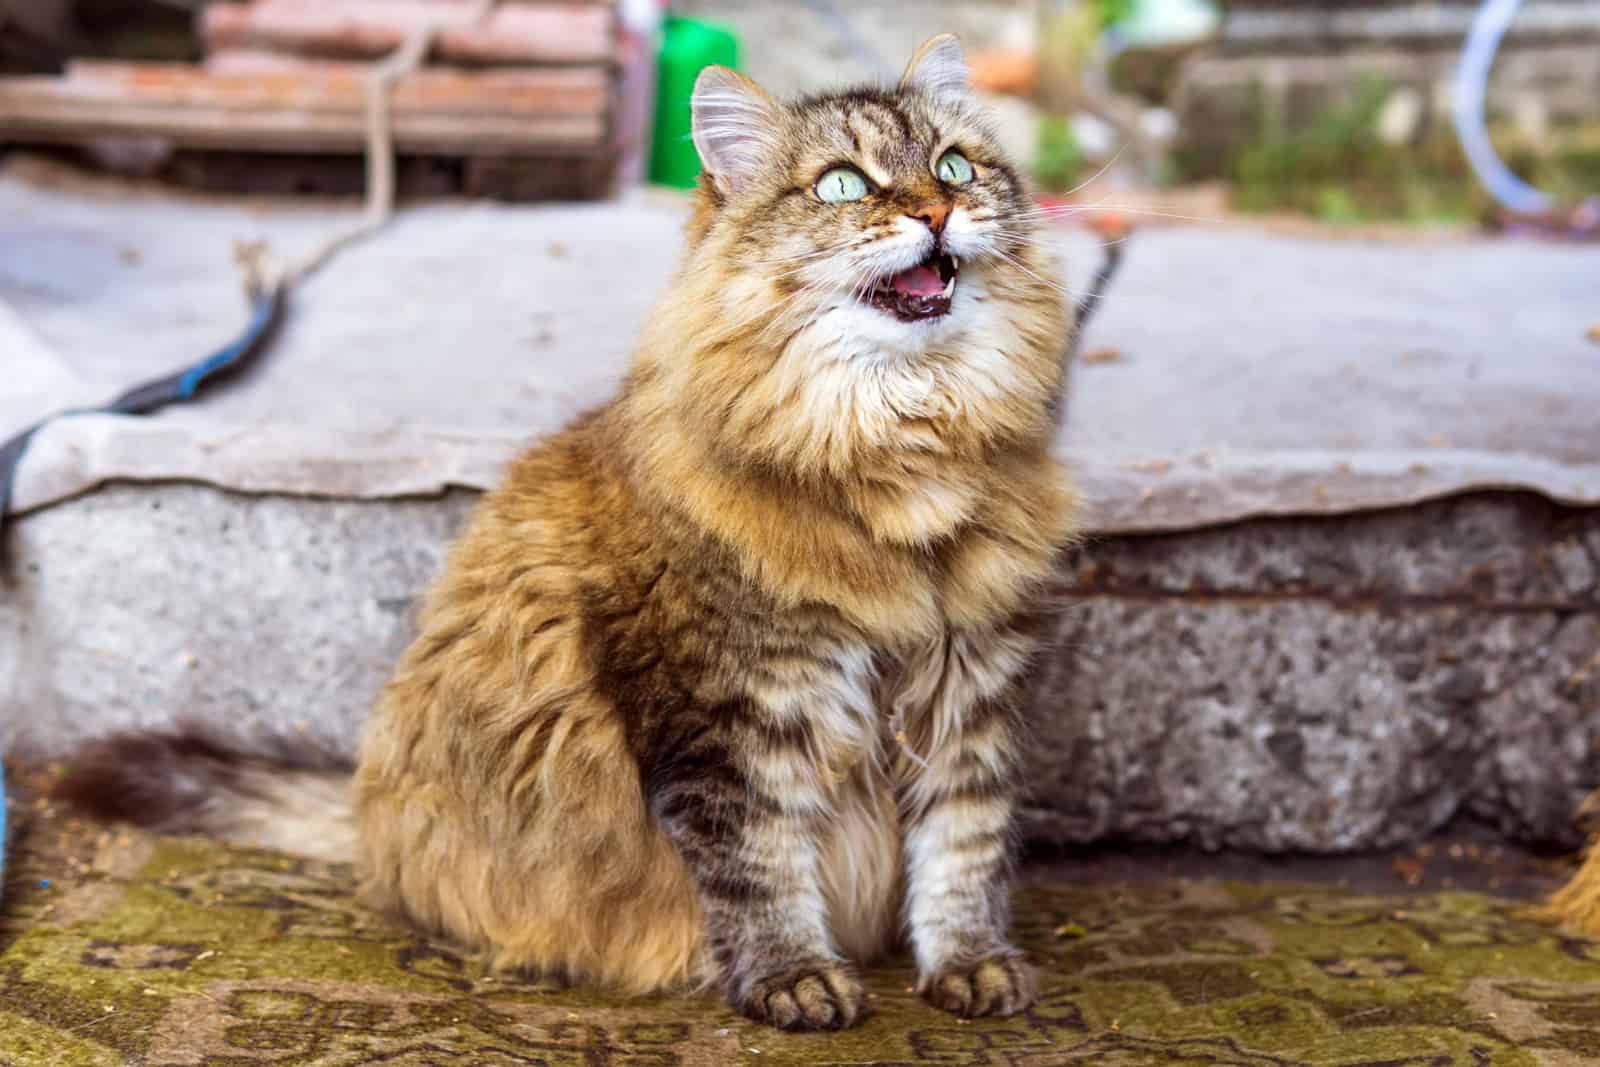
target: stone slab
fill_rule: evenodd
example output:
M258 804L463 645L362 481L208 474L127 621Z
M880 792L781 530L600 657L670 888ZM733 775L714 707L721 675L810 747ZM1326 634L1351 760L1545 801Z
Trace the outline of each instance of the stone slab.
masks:
M1584 334L1600 314L1600 259L1591 248L1499 240L1317 240L1211 227L1150 227L1139 233L1089 345L1121 356L1079 368L1061 449L1081 474L1097 531L1181 529L1268 514L1334 513L1393 506L1486 486L1526 488L1574 505L1600 503L1600 350ZM671 273L679 247L682 201L636 198L620 203L554 208L452 203L416 207L296 292L287 328L257 372L197 404L144 419L87 417L61 421L41 434L20 474L16 502L23 511L50 505L112 479L197 481L239 491L378 499L492 485L502 462L524 442L611 395L640 324ZM271 237L284 255L305 247L343 217L327 207L184 197L14 168L0 180L0 335L8 350L0 436L40 415L184 364L232 337L244 316L228 251L234 241ZM1086 232L1057 227L1068 290L1082 285L1100 254Z
M1347 517L1266 519L1187 533L1096 537L1061 576L1058 621L1031 686L1025 827L1031 841L1054 846L1125 840L1320 852L1383 847L1413 841L1465 814L1523 841L1572 847L1580 836L1571 814L1600 778L1600 510L1562 508L1534 495L1499 493ZM40 759L65 754L86 738L121 727L157 728L189 715L249 736L303 732L337 750L352 751L368 710L410 634L412 612L476 495L467 491L408 501L340 501L236 494L196 485L115 485L19 523L0 593L0 746Z
M1600 511L1561 508L1530 494L1485 493L1359 516L1271 519L1183 534L1099 539L1085 546L1061 583L1062 613L1033 685L1030 720L1036 736L1026 824L1033 839L1062 844L1124 838L1283 850L1367 849L1413 841L1458 816L1472 816L1517 839L1574 848L1583 836L1573 814L1600 780Z

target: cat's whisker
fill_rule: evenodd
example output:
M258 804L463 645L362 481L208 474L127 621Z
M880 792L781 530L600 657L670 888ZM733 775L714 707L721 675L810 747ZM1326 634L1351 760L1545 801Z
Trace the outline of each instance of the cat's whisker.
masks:
M771 320L756 336L757 341L764 341L772 330L785 323L789 314L802 299L822 295L824 299L816 300L805 322L793 333L797 334L809 326L827 307L826 297L843 286L841 282L825 277L809 283L775 308L764 308L757 313L771 315Z
M762 318L770 320L753 336L757 344L764 340L774 323L781 322L804 297L816 291L821 283L811 281L776 305L757 302L751 311L727 327L729 333L740 332Z
M1105 201L1089 204L1055 205L1041 207L1043 215L1037 216L1051 221L1058 221L1078 215L1094 212L1104 212L1136 216L1208 223L1222 223L1226 221L1222 216L1196 216L1131 205L1122 205Z
M833 298L847 290L853 294L857 292L863 284L870 284L862 281L856 272L845 270L832 284L820 287L817 291L818 298L811 316L813 321L830 309L830 303Z
M802 272L816 270L825 277L835 267L848 271L849 265L848 261L851 257L844 253L836 253L822 258L818 261L803 262L787 271L772 276L776 278L786 277Z
M1036 281L1075 301L1082 299L1084 294L1068 286L1040 275L1016 258L1002 251L995 249L994 254Z
M753 260L752 264L773 265L801 260L818 258L834 254L844 250L870 243L873 238L867 237L855 237L834 244L792 255Z
M1062 196L1070 196L1086 188L1108 172L1124 154L1128 146L1126 142L1117 148L1113 154L1101 168L1092 175L1071 189L1067 190Z
M992 232L1005 237L1020 245L1025 245L1033 236L1022 232L996 228ZM1121 237L1106 239L1095 242L1095 248L1103 249L1131 242L1131 234L1126 234Z
M800 327L791 333L786 343L808 330L826 311L831 310L830 298L843 289L846 283L850 283L852 300L859 303L877 282L879 276L874 272L869 271L862 273L851 282L852 272L843 272L843 280L835 285L826 295L824 299L816 300L816 305L810 314Z

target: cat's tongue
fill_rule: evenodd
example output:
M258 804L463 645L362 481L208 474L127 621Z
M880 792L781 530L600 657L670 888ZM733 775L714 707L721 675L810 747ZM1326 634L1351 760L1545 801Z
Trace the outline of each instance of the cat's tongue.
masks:
M919 265L893 276L890 280L890 287L899 294L914 297L926 297L937 296L943 293L946 284L940 277L936 270L926 265Z

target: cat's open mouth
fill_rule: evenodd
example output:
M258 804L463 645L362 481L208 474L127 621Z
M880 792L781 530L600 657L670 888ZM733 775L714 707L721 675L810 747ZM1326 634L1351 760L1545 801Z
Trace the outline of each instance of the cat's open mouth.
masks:
M935 252L918 265L884 279L871 290L867 299L872 306L888 313L905 322L917 321L941 317L949 312L957 283L959 259L946 253Z

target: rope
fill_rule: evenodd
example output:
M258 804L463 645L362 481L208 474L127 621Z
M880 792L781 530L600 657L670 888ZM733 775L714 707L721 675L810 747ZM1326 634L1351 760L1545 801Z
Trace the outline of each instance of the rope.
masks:
M366 177L365 208L361 218L347 228L337 231L285 266L273 264L268 246L258 243L237 247L236 256L245 275L247 290L254 294L272 288L292 286L313 274L342 249L365 238L382 228L393 216L396 184L392 124L391 94L393 87L421 66L440 31L454 27L479 25L491 12L499 0L475 0L466 10L431 19L416 28L394 52L372 66L366 75Z

